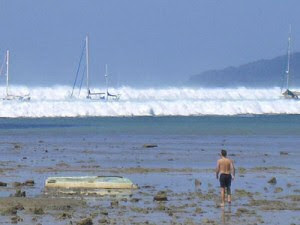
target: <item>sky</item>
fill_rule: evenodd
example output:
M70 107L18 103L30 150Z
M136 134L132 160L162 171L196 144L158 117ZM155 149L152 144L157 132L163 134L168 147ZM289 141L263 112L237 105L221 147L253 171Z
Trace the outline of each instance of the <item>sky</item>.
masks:
M162 86L185 85L190 76L211 69L219 69L229 66L237 66L241 64L261 59L269 59L286 53L288 28L292 24L293 42L293 51L300 50L300 22L300 0L253 0L249 1L233 0L57 0L0 0L0 58L2 62L6 50L10 49L10 74L11 84L30 86L72 85L74 80L84 39L88 34L90 42L90 79L91 86L99 86L104 85L105 64L108 64L110 75L110 85L115 86L121 85L140 86ZM0 81L4 84L3 76Z

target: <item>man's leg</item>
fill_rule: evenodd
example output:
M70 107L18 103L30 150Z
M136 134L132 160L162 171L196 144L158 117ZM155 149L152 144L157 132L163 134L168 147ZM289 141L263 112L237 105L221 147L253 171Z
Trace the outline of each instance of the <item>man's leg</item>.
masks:
M230 187L231 186L227 187L227 193L228 203L231 203L231 191Z
M227 183L226 181L227 192L228 198L227 196L228 203L231 203L231 183L232 177L231 174L228 178Z
M225 188L223 187L221 187L221 206L224 206L225 204Z

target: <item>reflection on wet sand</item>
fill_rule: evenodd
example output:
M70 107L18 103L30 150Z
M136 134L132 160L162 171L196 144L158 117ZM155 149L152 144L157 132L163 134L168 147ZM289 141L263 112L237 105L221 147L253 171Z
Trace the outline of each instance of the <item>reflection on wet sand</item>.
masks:
M221 207L221 218L222 224L230 224L231 220L232 211L231 210L231 206L230 204L227 206Z

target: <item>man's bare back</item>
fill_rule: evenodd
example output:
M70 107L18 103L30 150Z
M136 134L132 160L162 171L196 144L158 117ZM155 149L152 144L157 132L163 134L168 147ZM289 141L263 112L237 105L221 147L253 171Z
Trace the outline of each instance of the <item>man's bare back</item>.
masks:
M231 160L228 158L222 158L218 160L217 165L217 166L219 170L219 174L231 174L233 171L233 164L232 160Z

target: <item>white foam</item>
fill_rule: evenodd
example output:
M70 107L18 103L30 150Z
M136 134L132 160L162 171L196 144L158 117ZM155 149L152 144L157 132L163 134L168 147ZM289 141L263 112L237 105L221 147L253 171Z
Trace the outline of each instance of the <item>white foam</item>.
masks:
M179 88L175 87L169 88L150 88L140 89L129 87L123 87L116 89L110 89L111 93L120 93L122 98L118 101L92 101L85 98L86 91L82 89L80 97L78 96L79 90L75 90L73 98L70 98L72 88L68 86L40 87L31 87L13 86L9 88L11 94L20 95L30 93L31 97L31 101L27 102L15 101L0 101L0 117L62 117L107 116L179 116L202 115L228 115L251 114L300 114L300 100L288 100L282 99L279 88L258 89L248 88L189 88L185 87ZM5 86L0 87L0 97L5 95ZM103 92L103 89L92 89L93 92Z

